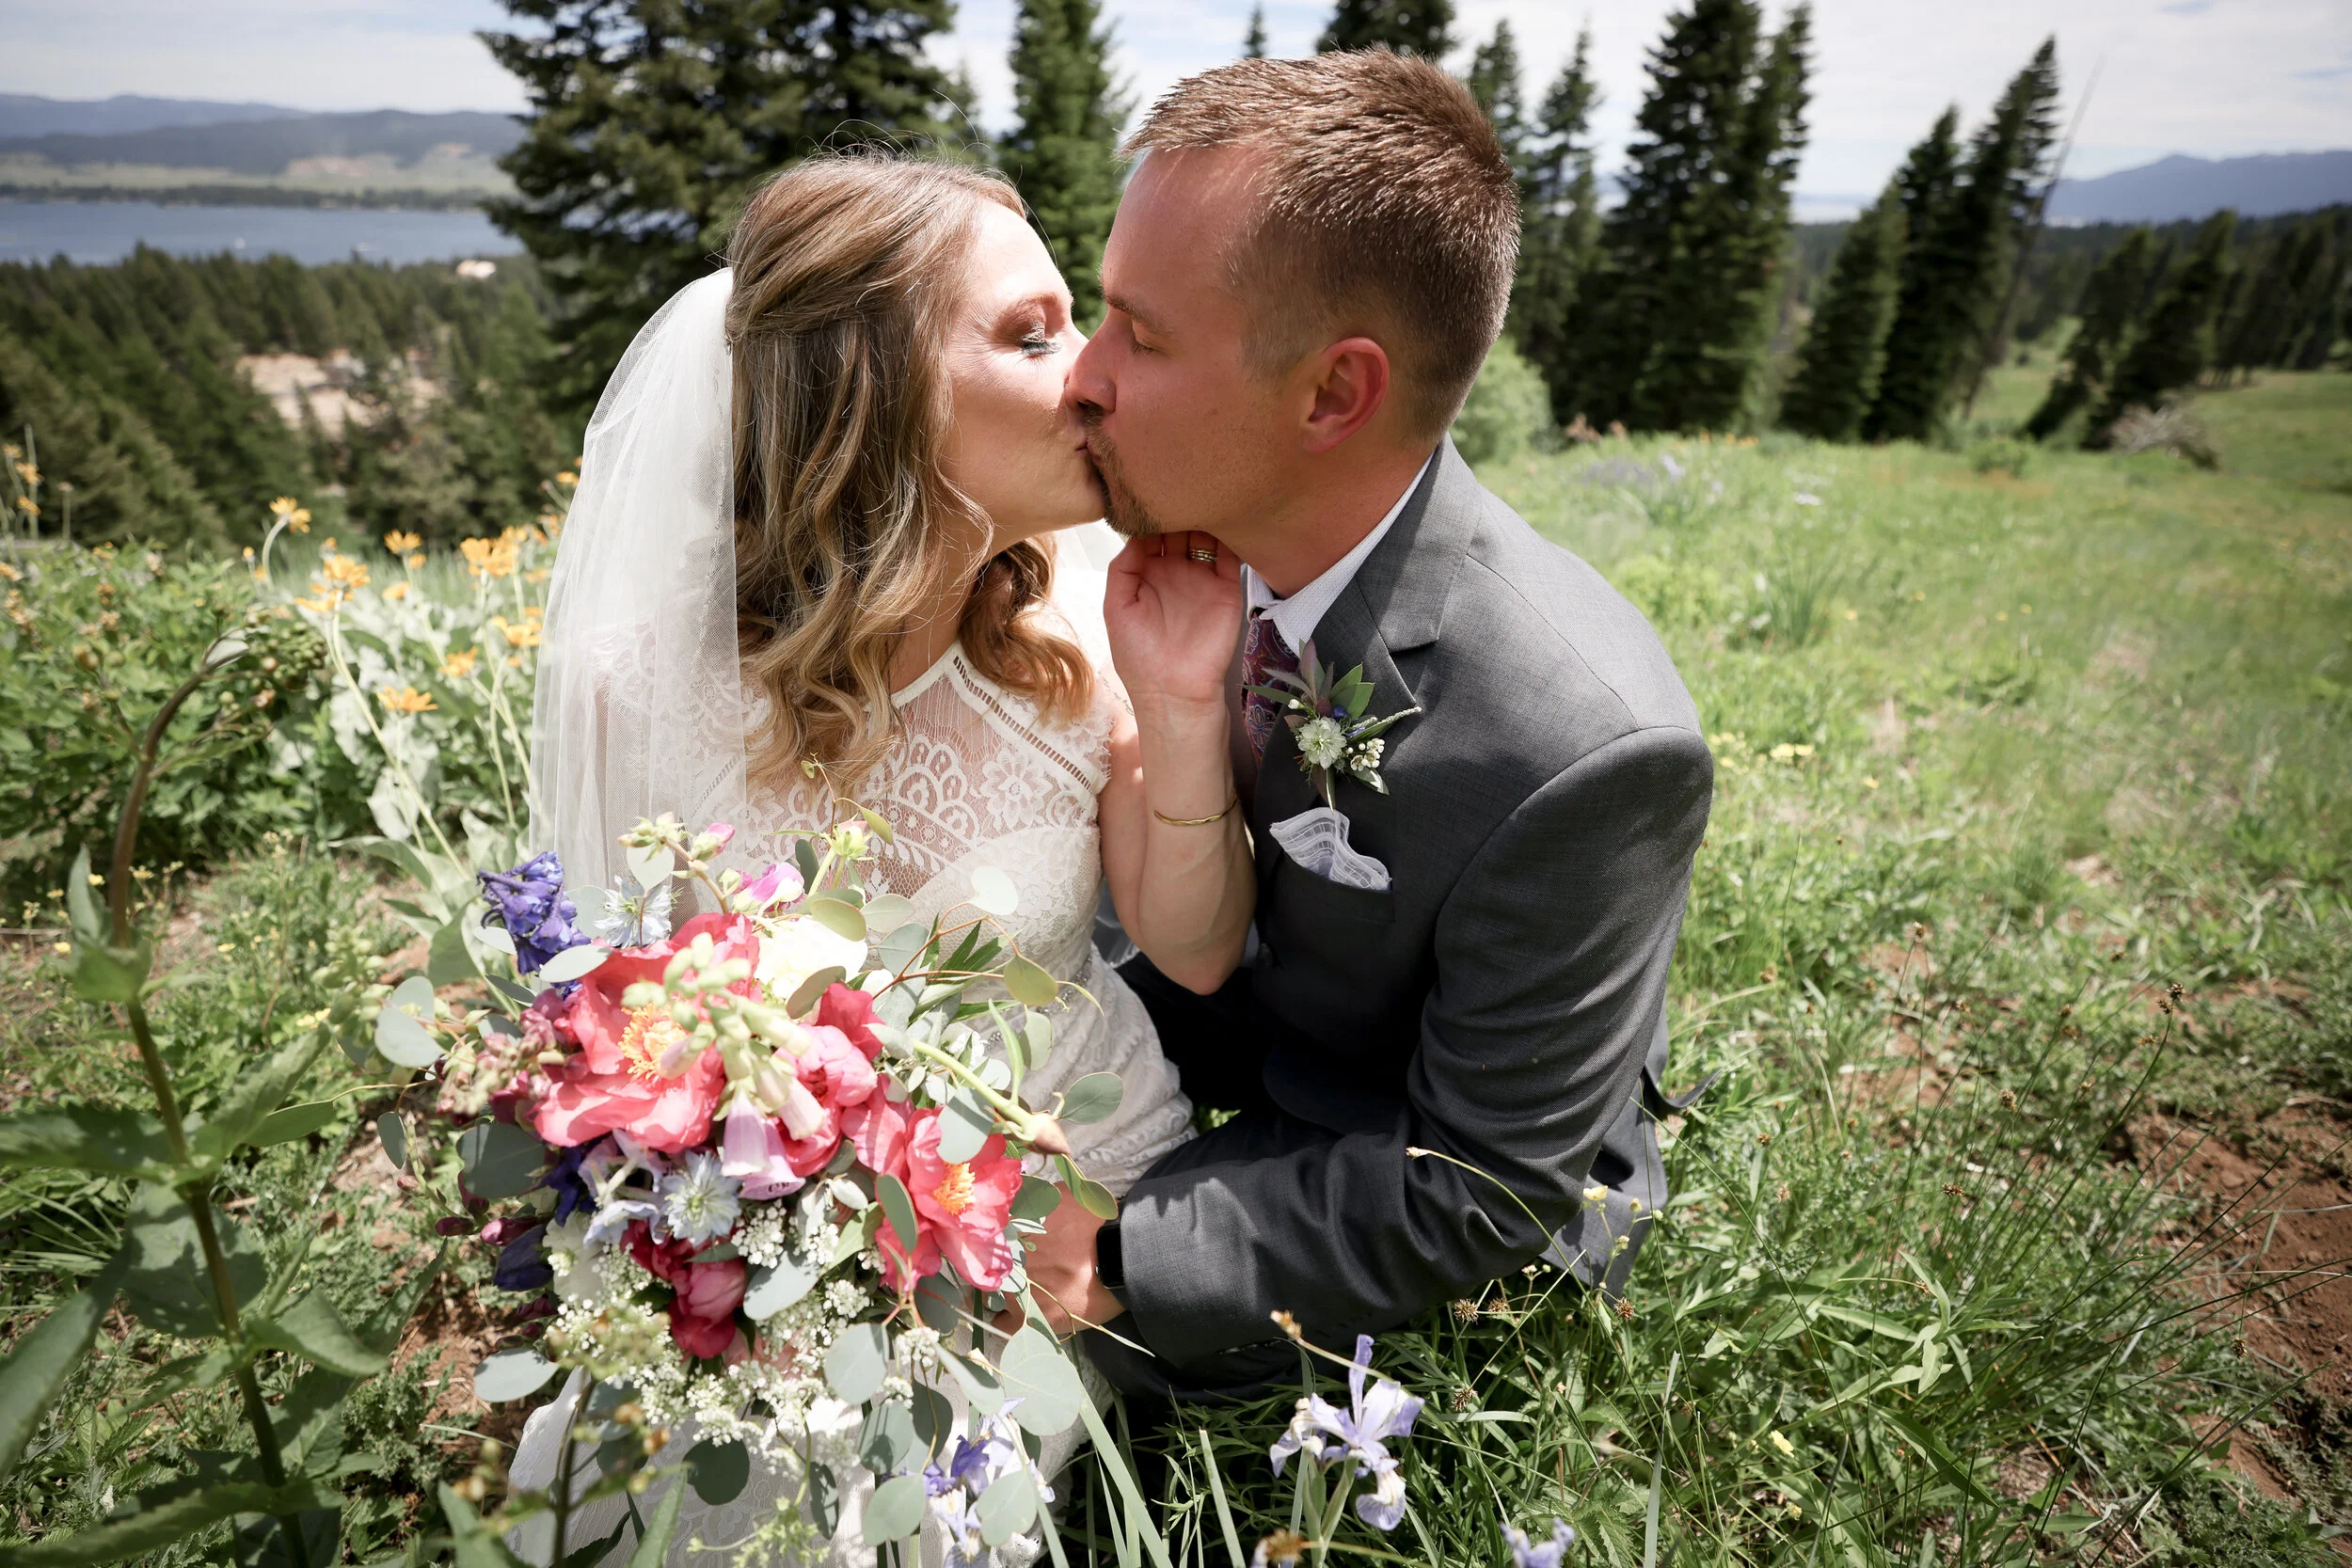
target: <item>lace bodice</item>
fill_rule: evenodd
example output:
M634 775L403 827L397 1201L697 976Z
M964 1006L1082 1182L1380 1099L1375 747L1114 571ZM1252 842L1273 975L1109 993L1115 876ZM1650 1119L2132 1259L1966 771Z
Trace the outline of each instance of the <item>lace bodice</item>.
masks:
M1029 701L983 676L956 644L923 674L893 695L898 727L886 758L856 790L857 802L885 817L895 840L881 846L868 879L914 902L919 921L940 916L972 896L974 871L990 866L1010 877L1019 896L1016 911L1005 921L1026 956L1061 980L1076 979L1086 958L1101 876L1098 801L1108 776L1110 741L1123 698L1108 674L1098 676L1086 712L1070 723L1049 720ZM843 808L830 800L819 780L754 800L753 831L804 830L828 825Z

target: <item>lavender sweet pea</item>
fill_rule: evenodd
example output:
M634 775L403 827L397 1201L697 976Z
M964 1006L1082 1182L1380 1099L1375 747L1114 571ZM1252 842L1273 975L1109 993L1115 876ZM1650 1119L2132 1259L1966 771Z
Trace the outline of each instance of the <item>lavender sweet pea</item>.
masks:
M559 953L590 941L573 923L577 910L563 891L564 870L559 857L548 850L506 873L477 873L485 902L493 908L516 946L517 972L531 974Z

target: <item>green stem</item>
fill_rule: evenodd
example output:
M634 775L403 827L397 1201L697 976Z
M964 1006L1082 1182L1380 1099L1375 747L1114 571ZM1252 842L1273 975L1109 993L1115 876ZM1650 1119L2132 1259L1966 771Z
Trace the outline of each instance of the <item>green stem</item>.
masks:
M1022 1106L985 1083L970 1069L951 1055L918 1040L909 1040L909 1047L917 1055L942 1069L982 1099L1000 1118L1009 1124L1024 1142L1035 1144L1040 1124L1054 1128L1054 1119ZM1067 1152L1049 1148L1048 1152Z
M339 674L357 699L363 717L385 757L387 766L408 794L420 817L433 833L446 857L453 863L464 864L454 851L418 786L394 753L373 715L367 694L359 689L342 651L338 627L339 618L332 610L326 613L326 641Z

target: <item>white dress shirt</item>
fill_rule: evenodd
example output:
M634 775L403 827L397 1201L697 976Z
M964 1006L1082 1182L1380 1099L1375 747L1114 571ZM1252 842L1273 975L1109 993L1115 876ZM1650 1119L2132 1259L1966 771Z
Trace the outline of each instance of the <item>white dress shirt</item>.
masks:
M1393 524L1434 462L1434 451L1377 524L1343 557L1287 599L1277 595L1246 562L1241 570L1248 609L1253 612L1263 610L1295 656L1311 636L1321 621Z

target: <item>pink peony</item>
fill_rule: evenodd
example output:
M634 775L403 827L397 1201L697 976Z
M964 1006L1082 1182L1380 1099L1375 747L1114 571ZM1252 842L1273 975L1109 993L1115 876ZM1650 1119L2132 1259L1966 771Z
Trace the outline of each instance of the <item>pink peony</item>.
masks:
M704 1047L679 1072L675 1054L691 1041L663 1006L631 1011L621 1000L631 983L658 983L673 956L707 931L718 944L717 958L757 958L757 936L741 917L707 914L689 921L667 942L616 951L580 981L556 1028L578 1053L548 1071L548 1089L532 1115L541 1137L560 1147L574 1147L613 1131L626 1131L647 1148L674 1153L704 1142L725 1076L717 1050ZM749 979L732 989L750 995L755 988Z
M908 1110L876 1094L843 1115L843 1128L863 1164L879 1174L887 1173L906 1182L909 1173L910 1119ZM886 1215L876 1231L876 1243L885 1259L885 1277L894 1290L903 1292L912 1289L917 1279L936 1271L941 1255L938 1243L918 1209L916 1222L918 1233L910 1258L908 1246Z
M835 982L820 997L815 1022L818 1026L836 1029L856 1046L869 1063L878 1059L882 1046L871 1030L875 1004L872 995L856 988Z
M1016 1258L1007 1232L1011 1203L1025 1177L1019 1161L1008 1155L1003 1135L992 1133L969 1162L948 1163L939 1156L940 1112L918 1112L908 1144L909 1186L920 1224L966 1282L985 1291L1002 1285Z

